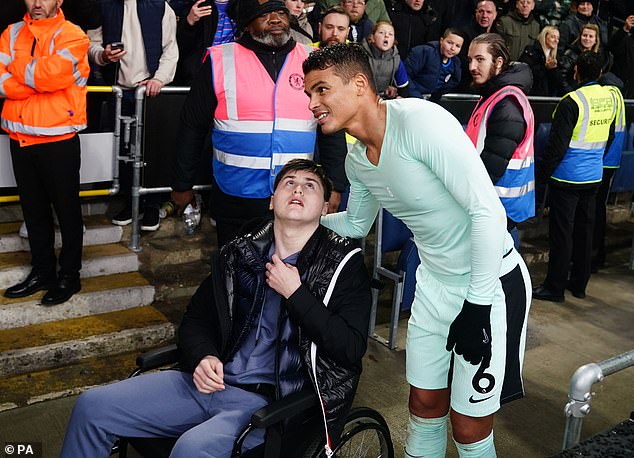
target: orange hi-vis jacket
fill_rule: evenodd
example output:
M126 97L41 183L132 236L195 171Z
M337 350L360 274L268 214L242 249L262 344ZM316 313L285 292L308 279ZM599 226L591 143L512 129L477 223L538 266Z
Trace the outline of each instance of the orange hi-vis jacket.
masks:
M87 80L90 72L87 55L90 40L79 27L66 20L61 9L55 17L33 20L27 12L22 21L11 25L0 36L0 97L6 98L1 117L1 127L8 132L11 139L16 140L23 146L59 141L70 138L86 127L86 104Z

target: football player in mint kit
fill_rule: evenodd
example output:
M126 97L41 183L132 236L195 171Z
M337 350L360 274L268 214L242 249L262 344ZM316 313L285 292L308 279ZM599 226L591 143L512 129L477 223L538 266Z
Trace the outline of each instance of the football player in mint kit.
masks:
M440 457L446 454L448 416L452 424L453 437L461 457L494 457L493 416L502 403L524 396L521 375L531 288L527 269L506 229L506 215L484 166L473 145L455 118L440 106L420 99L379 100L374 87L371 70L363 51L356 45L334 45L312 53L304 63L305 89L310 98L310 108L325 133L344 129L359 141L346 157L346 172L351 185L347 211L322 217L321 223L343 236L362 237L368 233L380 208L385 208L407 225L413 232L421 262L416 274L416 293L408 325L406 378L411 386L409 405L410 415L405 451L407 457Z

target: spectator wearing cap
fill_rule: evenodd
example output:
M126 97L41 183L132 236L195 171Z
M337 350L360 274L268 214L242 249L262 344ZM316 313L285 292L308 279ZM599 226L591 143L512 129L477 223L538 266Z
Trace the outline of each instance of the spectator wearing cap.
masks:
M194 199L192 190L201 161L200 153L211 126L213 153L213 174L210 211L215 220L219 248L239 234L244 223L253 218L271 218L270 199L274 178L281 167L293 158L313 158L317 144L321 163L329 176L335 183L336 193L329 199L329 208L337 210L346 182L343 166L347 149L343 133L334 137L323 136L318 132L317 121L308 109L308 99L304 92L302 63L313 49L297 43L291 38L289 12L284 3L278 0L239 0L231 5L230 13L237 23L237 41L211 47L193 83L181 113L181 124L174 173L172 199L181 211ZM231 80L224 75L234 75Z

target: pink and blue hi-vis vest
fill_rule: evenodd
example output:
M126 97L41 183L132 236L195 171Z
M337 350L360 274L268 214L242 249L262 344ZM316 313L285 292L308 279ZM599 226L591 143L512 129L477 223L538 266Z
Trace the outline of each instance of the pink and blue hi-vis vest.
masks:
M495 105L504 98L510 96L515 98L521 106L526 127L525 136L515 150L504 174L494 185L509 218L516 222L521 222L535 215L535 197L534 158L534 118L532 109L524 93L515 86L506 86L493 93L483 104L481 98L476 106L467 126L466 131L480 155L484 147L488 119Z
M272 195L275 175L289 160L296 158L312 159L314 154L317 123L308 107L309 100L304 91L302 64L312 48L298 44L287 56L275 83L254 52L236 43L228 43L209 48L214 88L218 103L214 114L213 139L213 166L215 179L223 193L245 198L265 198Z

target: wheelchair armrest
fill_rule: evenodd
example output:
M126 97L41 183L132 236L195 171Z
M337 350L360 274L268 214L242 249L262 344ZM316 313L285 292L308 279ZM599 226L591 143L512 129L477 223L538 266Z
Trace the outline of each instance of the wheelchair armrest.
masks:
M136 358L136 365L141 372L147 371L178 362L179 356L179 351L176 344L173 344L144 352Z
M315 392L311 389L307 389L287 396L282 399L273 402L255 412L251 418L251 423L258 428L266 428L294 415L298 414L313 406L318 405L318 400Z

